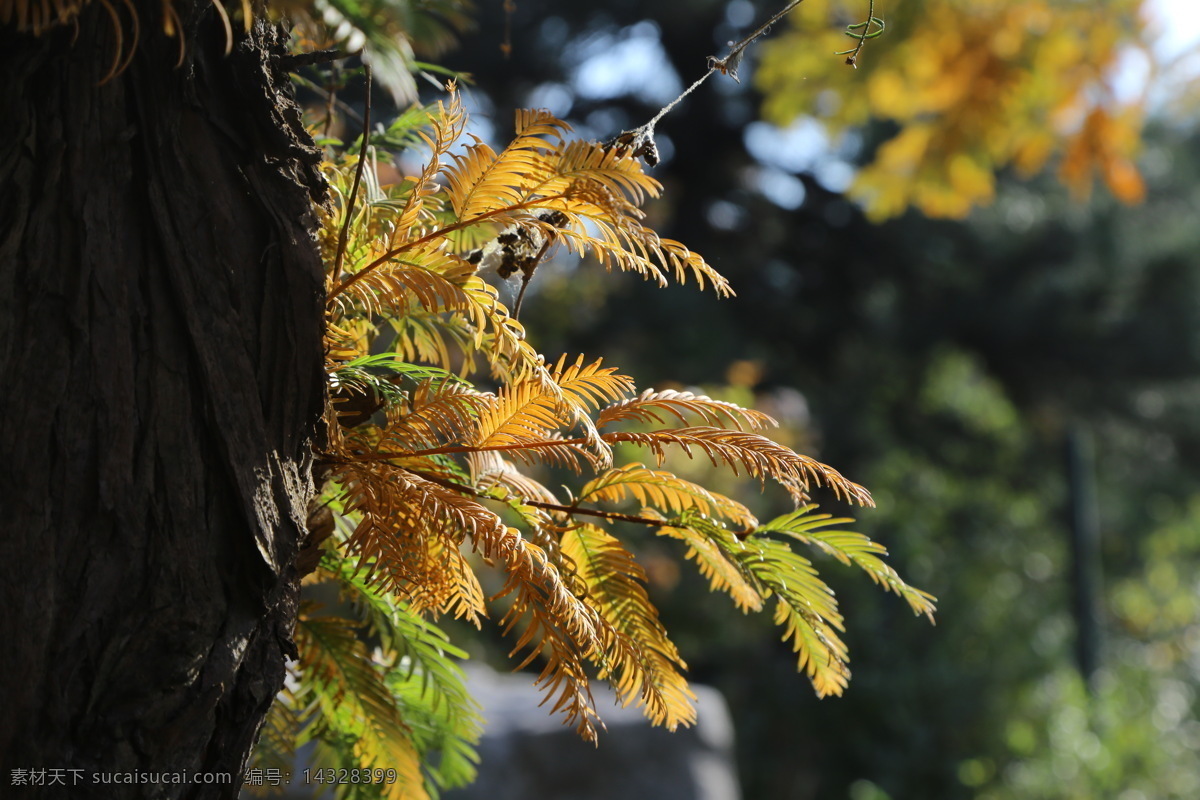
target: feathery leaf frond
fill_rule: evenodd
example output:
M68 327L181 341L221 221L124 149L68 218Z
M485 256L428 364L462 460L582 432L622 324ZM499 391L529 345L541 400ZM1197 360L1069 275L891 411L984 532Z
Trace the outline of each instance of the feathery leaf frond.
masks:
M736 472L741 468L758 480L774 479L799 498L806 498L811 484L824 485L832 489L842 499L865 505L874 505L869 493L862 487L846 479L834 469L756 433L703 426L690 426L681 428L644 432L619 432L602 434L602 438L609 443L627 442L647 447L656 457L660 465L666 459L666 445L677 445L691 458L693 447L702 450L715 465L726 464Z
M564 354L551 370L554 382L567 394L576 398L583 404L599 409L603 403L619 400L634 389L634 383L629 377L618 374L615 368L601 368L602 359L598 359L590 364L584 365L584 357L580 355L573 364L568 365Z
M404 315L414 303L430 312L476 311L476 321L483 321L462 286L474 273L474 266L446 254L421 250L410 254L407 261L393 261L372 272L348 287L337 299L343 314L348 311L347 304L358 304L367 315L377 315L390 311Z
M845 629L832 591L818 576L810 561L790 550L785 543L771 539L751 537L730 552L744 576L757 582L764 597L775 596L777 600L774 617L776 624L785 625L784 639L790 639L798 658L798 668L806 673L819 696L841 695L849 681L848 650L836 633Z
M759 430L777 425L776 421L768 415L752 409L746 409L731 403L715 400L705 396L671 390L646 390L638 396L620 401L600 410L596 420L597 427L602 428L616 422L634 420L649 424L666 424L673 418L684 424L688 424L688 415L695 415L711 426L730 427L740 430Z
M567 724L574 724L579 735L587 741L596 741L599 719L583 663L602 650L600 631L602 624L596 611L568 589L559 570L551 563L542 549L526 540L514 529L506 529L501 535L475 538L484 556L500 562L509 579L497 597L512 596L512 604L500 622L504 633L520 629L510 657L527 650L518 670L541 655L546 663L534 683L548 694L543 702L553 701L552 712L563 712Z
M879 557L887 554L886 548L860 533L842 530L828 530L834 526L852 521L848 518L832 518L832 515L813 513L815 505L808 505L762 524L754 534L780 533L825 552L847 565L854 564L862 569L879 585L903 598L917 615L926 615L933 623L933 613L936 609L936 598L928 593L910 586L900 578L899 574Z
M570 425L572 420L561 415L561 407L557 397L548 393L545 386L535 382L527 381L501 388L494 405L482 411L476 427L475 436L469 445L482 449L544 440L562 427Z
M351 463L341 466L337 478L351 499L346 511L361 513L361 519L346 543L350 552L358 555L361 564L389 590L405 598L418 610L429 609L453 614L478 624L478 616L484 614L483 594L472 569L458 550L463 538L495 533L503 527L498 516L472 499L403 469L380 463Z
M576 503L589 502L619 502L630 496L643 506L656 508L666 515L676 516L693 509L701 515L724 517L745 528L754 528L758 522L748 508L739 503L666 471L650 469L641 464L633 463L609 470L581 487Z
M442 52L462 33L471 27L470 5L464 0L311 0L311 4L294 4L287 7L289 18L307 38L331 43L349 50L363 49L363 59L371 65L377 78L399 103L416 98L416 86L413 74L420 68L417 53L436 54Z
M470 453L468 457L474 482L480 491L504 500L510 495L514 495L523 500L533 500L554 504L559 502L555 494L541 483L523 473L511 462L493 451Z
M681 673L686 666L661 623L644 587L646 573L619 541L596 525L580 525L564 531L561 544L563 553L575 564L575 573L589 603L619 636L608 647L614 687L625 706L637 701L651 721L671 729L695 723L694 697Z
M798 668L807 674L819 696L842 694L849 679L846 647L836 633L843 630L843 620L832 591L819 577L811 562L791 550L785 542L757 536L740 539L722 526L691 513L686 513L661 529L664 534L687 541L695 552L706 556L704 563L714 587L728 591L741 609L759 610L763 601L776 597L775 623L785 626L784 638L791 640L798 657ZM741 580L730 580L731 566Z
M338 583L344 595L361 613L368 632L379 638L382 651L389 654L391 666L385 677L388 688L400 701L405 723L422 758L429 779L439 788L465 785L474 779L478 757L473 749L482 732L481 708L466 690L464 673L454 659L465 659L467 654L451 644L445 633L369 582L347 559L327 556L323 562L326 573Z
M357 633L357 624L350 620L317 615L308 609L298 619L295 637L301 655L300 670L311 687L312 703L308 710L312 723L304 731L305 739L317 738L326 731L350 739L356 762L369 768L384 767L396 770L398 780L387 788L391 797L426 797L419 755L386 684L381 666L371 659ZM311 716L318 709L320 716Z
M736 540L729 531L717 525L697 526L694 520L684 516L681 521L664 521L664 525L658 531L660 535L683 541L689 547L685 557L694 560L701 575L709 580L711 590L728 593L738 609L744 612L762 611L764 600L751 581L746 579L735 563L725 553L736 549Z
M381 434L379 449L432 449L448 442L464 440L473 430L480 412L488 406L491 398L463 382L442 377L421 382L397 404L389 409L390 417L387 427Z

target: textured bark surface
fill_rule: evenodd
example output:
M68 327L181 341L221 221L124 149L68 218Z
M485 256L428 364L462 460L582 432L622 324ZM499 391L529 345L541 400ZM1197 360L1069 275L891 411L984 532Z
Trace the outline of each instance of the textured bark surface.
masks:
M114 49L108 16L93 4L77 26L37 40L0 30L0 605L0 797L235 797L248 750L281 681L295 613L295 558L312 489L310 469L322 400L322 275L311 233L311 205L323 190L282 71L271 66L282 45L278 31L261 24L224 56L225 38L208 1L178 3L188 43L187 61L177 69L178 41L161 34L156 2L140 3L142 41L127 71L100 86ZM102 784L105 773L226 773L232 784L172 783ZM13 770L42 770L45 784L61 777L65 785L17 788Z

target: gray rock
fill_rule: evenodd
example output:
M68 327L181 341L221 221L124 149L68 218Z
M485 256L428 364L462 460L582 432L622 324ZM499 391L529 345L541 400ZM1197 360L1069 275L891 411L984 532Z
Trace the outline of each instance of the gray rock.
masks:
M470 787L445 793L444 800L672 800L739 800L740 796L733 756L733 727L724 698L712 687L692 686L698 698L698 725L672 733L651 726L636 708L621 708L607 687L595 686L596 703L606 726L596 747L581 740L572 728L562 725L561 716L551 716L529 675L502 675L473 666L469 674L469 688L482 705L487 725L479 750L482 759L478 780Z

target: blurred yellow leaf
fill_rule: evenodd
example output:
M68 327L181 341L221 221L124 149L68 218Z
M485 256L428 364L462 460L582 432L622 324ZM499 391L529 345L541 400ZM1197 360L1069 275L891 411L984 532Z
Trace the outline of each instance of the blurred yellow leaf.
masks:
M1060 177L1077 196L1085 196L1090 192L1094 173L1098 171L1114 196L1126 203L1140 202L1144 198L1145 188L1140 175L1129 157L1137 144L1136 121L1127 115L1115 117L1098 107L1090 112L1080 130L1068 141L1065 155L1059 170Z
M873 118L894 122L899 130L861 171L851 191L873 219L885 219L913 206L932 216L961 217L993 198L995 171L1011 166L1027 177L1042 169L1058 154L1062 159L1058 174L1077 196L1086 194L1096 173L1119 200L1136 203L1145 193L1135 162L1142 116L1140 102L1118 103L1110 86L1122 54L1130 47L1144 47L1140 0L913 0L874 8L887 19L887 34L870 42L852 70L832 54L845 16L859 13L855 3L811 0L792 14L790 31L766 44L757 79L766 96L764 114L781 125L801 115L817 115L833 134Z

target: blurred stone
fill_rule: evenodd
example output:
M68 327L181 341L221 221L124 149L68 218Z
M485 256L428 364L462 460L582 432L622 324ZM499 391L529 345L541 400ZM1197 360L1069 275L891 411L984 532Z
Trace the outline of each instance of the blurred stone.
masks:
M473 666L469 673L469 688L483 707L487 725L479 749L482 760L477 781L469 787L444 793L444 800L612 800L619 798L665 800L740 800L733 754L733 729L728 709L721 694L710 687L692 686L698 698L698 725L672 733L650 725L636 708L621 708L606 686L594 686L597 707L608 730L601 731L598 747L581 741L573 728L562 725L560 715L550 716L547 706L538 706L544 696L533 687L530 675L503 675Z

